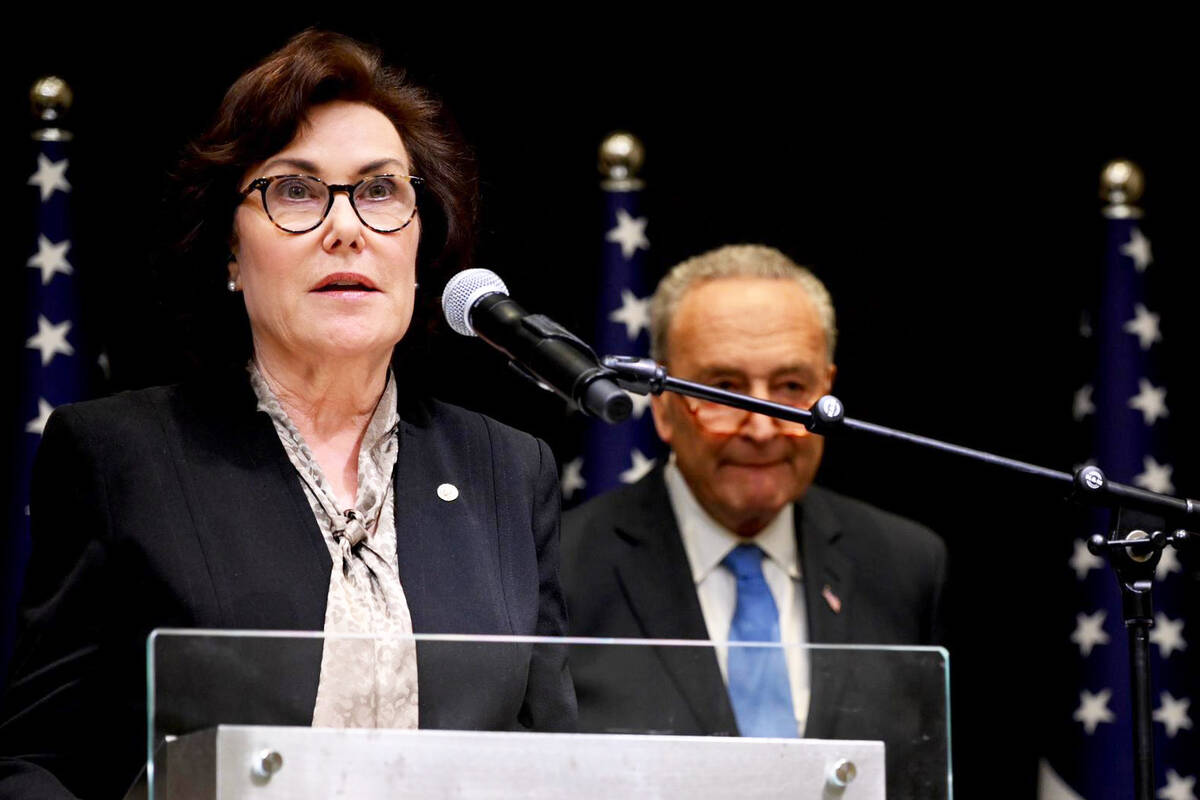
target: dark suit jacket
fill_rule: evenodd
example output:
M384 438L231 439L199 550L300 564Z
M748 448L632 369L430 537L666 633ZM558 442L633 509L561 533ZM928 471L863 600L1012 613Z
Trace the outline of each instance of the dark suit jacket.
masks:
M814 486L794 509L811 643L895 645L940 643L946 555L941 539L915 523ZM563 574L572 636L673 639L710 639L660 467L635 484L601 496L563 515ZM714 652L710 649L669 647L613 649L582 647L571 650L571 666L578 697L581 729L591 731L657 732L687 735L737 735L737 726ZM808 737L905 740L938 723L945 703L922 704L921 699L939 688L926 660L918 658L906 664L892 654L864 653L852 659L839 652L811 652L812 698L806 731ZM900 697L908 698L907 719L888 720L884 727L872 709ZM825 587L841 602L837 612L822 594ZM901 753L889 743L889 762Z
M0 778L0 797L59 797L68 790L86 797L120 797L145 761L145 641L157 627L314 630L323 628L331 559L299 482L267 415L256 411L256 400L243 375L203 385L152 389L62 408L51 417L39 452L32 500L33 548L22 608L22 627L0 723ZM555 463L545 444L474 412L403 395L395 487L399 568L415 631L472 634L562 635L566 616L557 574L559 505ZM418 659L421 727L562 729L574 727L574 696L562 649L507 646L484 653L478 645L420 645ZM228 642L193 642L158 648L175 699L158 707L159 724L181 731L222 722L310 725L319 672L320 642L258 647L254 664ZM458 499L444 502L435 491L443 481L459 487Z

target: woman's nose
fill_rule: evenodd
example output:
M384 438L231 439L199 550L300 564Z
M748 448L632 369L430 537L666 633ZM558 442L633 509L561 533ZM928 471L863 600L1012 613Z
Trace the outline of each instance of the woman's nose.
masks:
M334 196L333 203L327 218L327 227L322 243L325 249L332 251L343 247L353 250L359 250L363 243L364 226L353 208L348 194L339 193Z

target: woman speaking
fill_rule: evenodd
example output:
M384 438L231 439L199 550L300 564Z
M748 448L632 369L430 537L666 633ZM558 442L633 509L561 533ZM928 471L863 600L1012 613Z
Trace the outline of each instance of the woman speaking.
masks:
M545 444L478 414L424 398L419 379L392 371L393 350L413 324L418 281L437 287L469 252L475 186L468 160L430 95L381 63L378 53L340 35L308 30L232 85L210 130L190 146L180 168L192 252L211 255L211 278L243 301L249 331L239 368L183 383L60 408L49 420L39 452L31 508L34 545L22 608L22 630L0 719L0 797L120 797L145 758L145 639L153 628L293 629L400 637L413 632L560 636L566 616L558 581L558 493L555 463ZM289 678L302 700L292 724L343 727L571 728L575 698L562 654L513 649L449 687L403 638L326 640L317 659Z

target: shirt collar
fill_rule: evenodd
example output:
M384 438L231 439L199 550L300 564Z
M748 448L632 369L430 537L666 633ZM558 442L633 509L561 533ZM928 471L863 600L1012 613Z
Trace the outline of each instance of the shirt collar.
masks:
M704 581L734 547L748 541L730 531L719 523L700 505L677 466L672 452L664 471L664 479L692 572L692 579L697 585ZM762 549L764 553L793 579L800 579L800 573L794 522L794 505L789 502L752 541Z

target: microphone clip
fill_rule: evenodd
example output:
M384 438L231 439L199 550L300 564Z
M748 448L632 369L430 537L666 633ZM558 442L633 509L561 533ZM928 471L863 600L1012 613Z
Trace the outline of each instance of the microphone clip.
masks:
M532 369L515 359L509 360L509 365L518 373L542 389L563 397L577 409L588 415L597 417L610 424L624 422L632 413L632 402L626 394L617 388L616 372L607 366L601 366L599 357L587 343L547 316L540 314L529 314L520 320L520 325L544 342L553 341L571 348L590 366L580 372L570 393L559 391L544 380Z
M591 347L564 327L543 314L530 314L521 320L522 325L528 328L536 334L546 338L557 339L568 343L581 350L594 361L599 362L598 356ZM605 371L606 376L611 377L610 371Z
M649 358L642 358L618 355L604 356L603 365L614 373L616 381L623 389L642 395L650 394L659 395L664 389L667 376L666 368Z
M535 334L547 339L554 339L564 342L585 354L598 363L599 359L591 347L564 327L545 315L539 314L531 314L521 319L521 325ZM565 397L568 401L578 407L573 398L564 396L543 380L526 366L514 359L509 359L508 366L542 390ZM612 377L611 372L597 370L596 375ZM588 379L593 377L589 374Z

